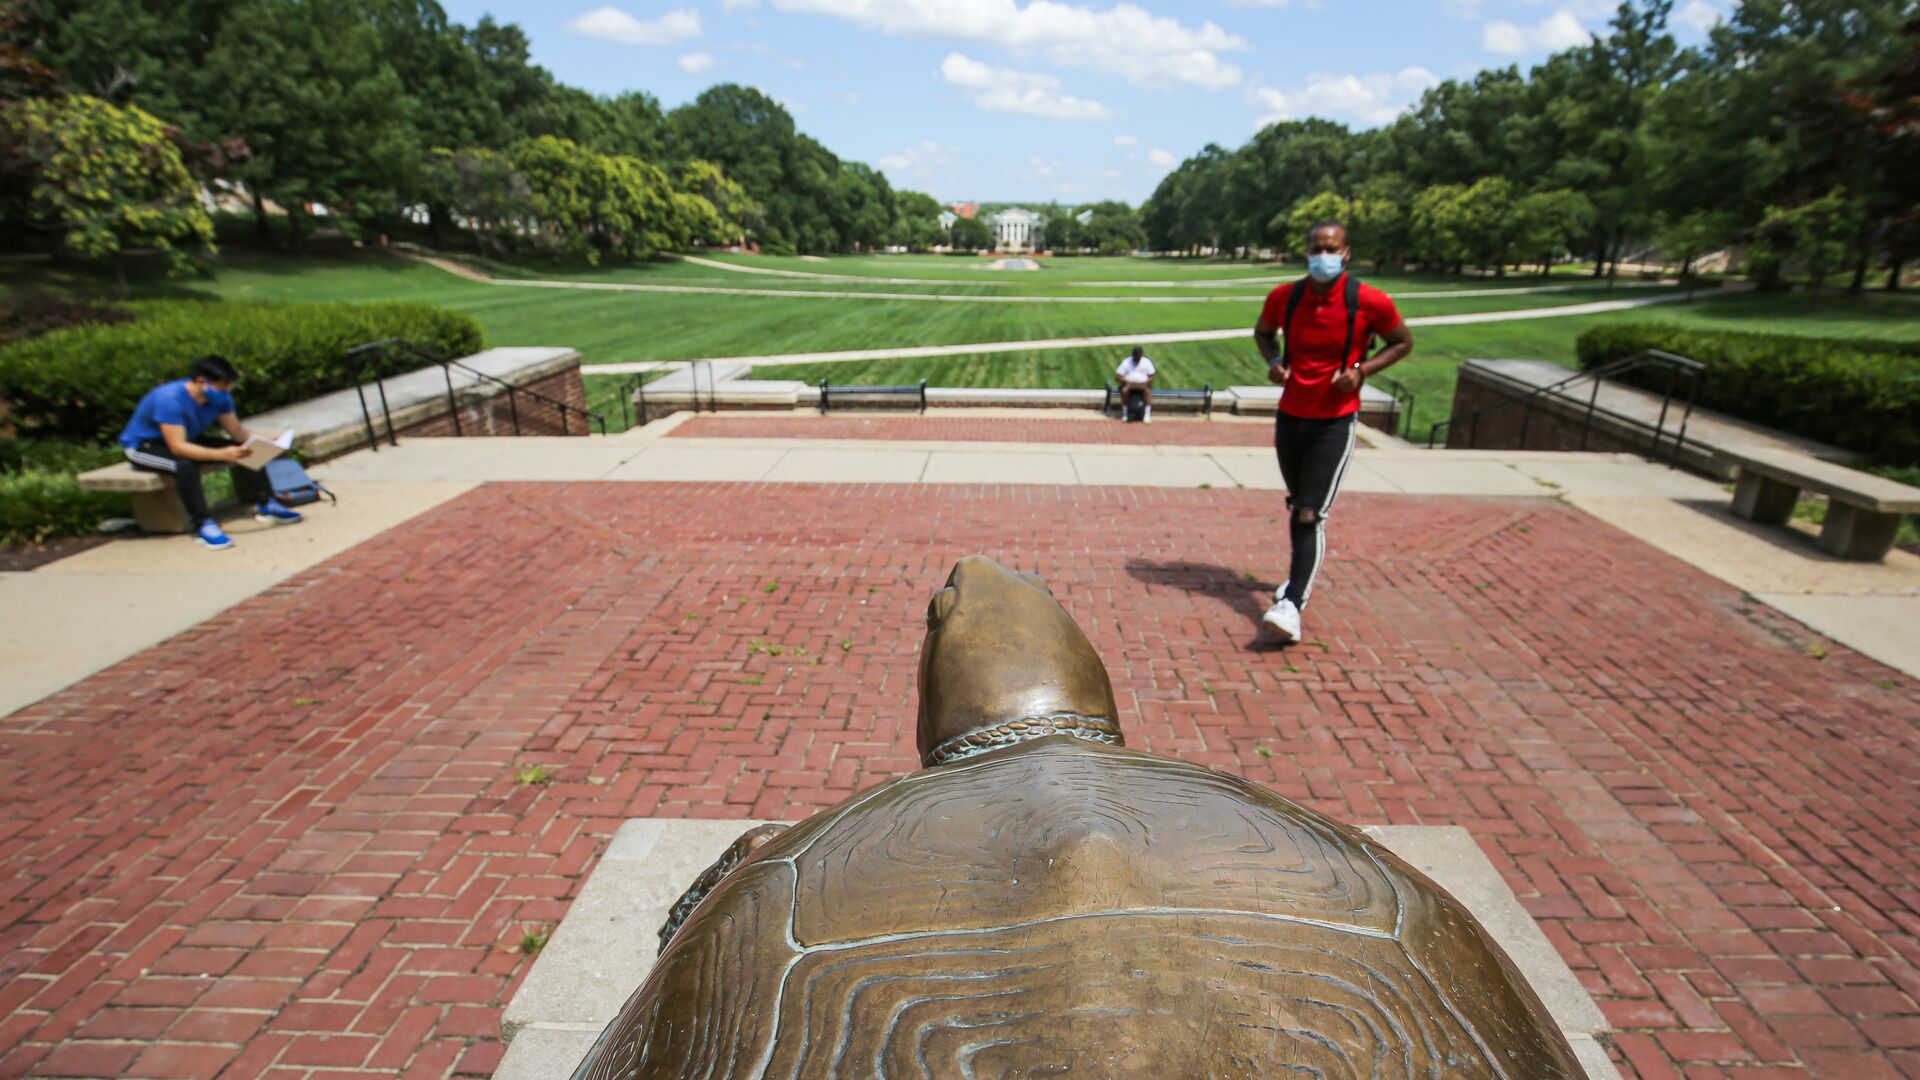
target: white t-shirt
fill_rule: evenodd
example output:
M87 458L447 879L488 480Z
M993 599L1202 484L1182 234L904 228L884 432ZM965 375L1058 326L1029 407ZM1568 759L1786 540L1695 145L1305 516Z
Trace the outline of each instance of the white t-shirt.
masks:
M1151 359L1143 355L1137 361L1130 355L1122 361L1116 372L1122 381L1129 383L1143 384L1157 372Z

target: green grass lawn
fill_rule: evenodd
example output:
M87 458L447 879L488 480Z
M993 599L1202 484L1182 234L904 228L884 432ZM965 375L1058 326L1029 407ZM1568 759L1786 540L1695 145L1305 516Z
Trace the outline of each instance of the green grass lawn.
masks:
M288 257L239 254L226 257L214 280L136 274L136 295L302 301L405 299L444 305L476 315L494 345L566 345L579 349L590 363L1250 327L1257 313L1258 286L1241 301L1202 303L982 303L591 291L500 286L473 282L420 263L370 254ZM1578 332L1612 318L1648 318L1705 328L1920 341L1920 295L1717 295L1705 291L1698 300L1620 313L1419 329L1414 359L1390 373L1417 397L1412 430L1419 433L1446 414L1458 363L1473 357L1540 359L1571 366ZM1046 350L924 360L862 362L780 368L779 377L859 383L929 380L940 386L1099 386L1119 358L1120 349ZM1049 261L1040 273L999 272L1018 283L950 289L970 293L1087 295L1073 281L1206 280L1278 272L1262 264L1202 260L1069 258ZM1607 290L1604 284L1569 292L1421 299L1418 292L1534 286L1537 278L1492 279L1383 274L1369 279L1397 293L1409 317L1573 304L1656 294L1660 289ZM559 269L528 264L504 269L546 279L627 282L665 281L792 291L844 288L663 261L636 267ZM1152 348L1168 386L1259 382L1265 373L1248 343L1168 343ZM813 272L954 278L991 275L963 257L855 256L826 260L725 257L729 260ZM0 263L0 296L28 291L99 294L110 288L102 278L20 261ZM594 379L589 388L594 409L615 420L621 381ZM1190 296L1214 291L1166 289L1131 293ZM1584 285L1585 277L1556 275L1553 284Z

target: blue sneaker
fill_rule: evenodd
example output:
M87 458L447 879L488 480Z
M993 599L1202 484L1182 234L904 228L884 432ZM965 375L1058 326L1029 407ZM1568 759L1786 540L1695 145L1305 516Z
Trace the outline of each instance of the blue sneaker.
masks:
M196 530L196 542L201 546L212 551L227 551L235 545L232 539L225 534L216 521L209 520L202 523Z
M277 500L270 499L262 503L256 504L255 520L264 524L288 524L297 523L303 520L303 515L280 504Z

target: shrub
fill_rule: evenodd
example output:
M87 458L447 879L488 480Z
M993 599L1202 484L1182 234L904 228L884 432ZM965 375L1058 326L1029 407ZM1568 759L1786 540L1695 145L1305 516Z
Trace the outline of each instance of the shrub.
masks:
M1920 466L1920 344L1853 339L1823 339L1749 333L1693 330L1659 323L1627 322L1593 328L1579 336L1577 347L1580 365L1588 370L1652 347L1690 358L1707 365L1699 383L1698 404L1744 419L1860 453L1883 465ZM1659 391L1668 378L1660 369L1644 368L1624 375L1624 381Z
M25 543L90 532L104 518L129 512L125 495L80 490L74 474L122 459L115 447L0 438L0 543Z
M328 304L282 304L255 302L144 301L126 305L138 318L130 324L73 326L0 348L0 395L11 405L11 419L25 434L76 441L111 441L124 425L141 396L159 383L183 376L195 358L212 352L228 357L242 373L237 396L244 414L268 410L354 385L361 374L346 359L349 347L387 337L403 338L453 358L481 348L482 330L471 316L418 303ZM383 375L420 367L419 359L395 355L377 371Z

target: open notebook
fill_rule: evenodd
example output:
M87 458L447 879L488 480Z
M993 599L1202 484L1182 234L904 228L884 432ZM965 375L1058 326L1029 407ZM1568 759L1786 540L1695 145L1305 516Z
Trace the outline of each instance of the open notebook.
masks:
M234 464L255 470L261 470L269 462L290 449L295 434L293 430L289 430L272 439L264 439L256 435L249 438L241 447L246 451L246 455L236 460Z

